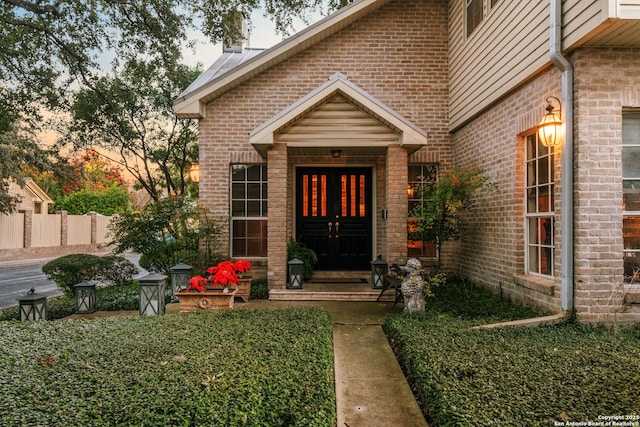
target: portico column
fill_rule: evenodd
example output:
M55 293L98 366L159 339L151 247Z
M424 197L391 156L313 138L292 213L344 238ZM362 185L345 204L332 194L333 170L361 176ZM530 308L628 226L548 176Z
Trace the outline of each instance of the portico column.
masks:
M398 146L389 146L387 152L387 174L386 178L387 194L387 204L388 216L386 220L387 234L387 259L389 263L405 263L407 256L407 222L408 200L407 192L408 178L408 155L405 149Z
M268 265L267 276L269 289L286 289L287 259L287 209L289 198L287 192L287 146L283 144L277 144L267 152L268 169L268 228L267 235Z

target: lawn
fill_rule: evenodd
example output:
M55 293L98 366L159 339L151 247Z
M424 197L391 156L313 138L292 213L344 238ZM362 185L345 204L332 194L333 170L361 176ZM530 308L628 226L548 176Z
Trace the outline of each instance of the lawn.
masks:
M327 311L314 309L288 309L284 310L242 310L211 313L204 312L145 318L129 317L25 323L10 321L0 322L0 335L3 339L0 355L0 418L3 426L45 425L50 426L104 425L171 426L257 425L274 426L336 426L331 323Z
M548 326L471 330L470 326L527 317L527 309L506 303L498 297L461 283L450 283L437 291L426 316L390 316L385 323L385 330L432 426L550 426L584 422L583 426L604 421L604 417L619 417L616 422L632 422L618 425L640 425L640 333L640 329L608 329L570 323Z

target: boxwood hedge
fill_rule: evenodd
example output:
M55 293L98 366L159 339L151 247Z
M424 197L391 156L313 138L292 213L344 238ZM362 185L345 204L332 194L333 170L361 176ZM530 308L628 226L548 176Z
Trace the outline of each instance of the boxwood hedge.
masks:
M512 319L515 313L525 314L525 309L507 306L497 298L477 289L461 291L463 285L457 284L440 293L431 306L431 310L423 317L395 315L386 320L385 329L430 422L435 426L547 426L601 421L600 416L640 415L638 400L640 393L640 329L609 329L573 324L473 330L470 325Z
M287 309L283 310L243 310L208 313L203 312L145 318L127 317L28 323L0 322L0 334L3 338L3 350L0 354L0 417L4 426L59 425L214 426L262 425L275 426L336 426L331 324L328 312L316 309Z

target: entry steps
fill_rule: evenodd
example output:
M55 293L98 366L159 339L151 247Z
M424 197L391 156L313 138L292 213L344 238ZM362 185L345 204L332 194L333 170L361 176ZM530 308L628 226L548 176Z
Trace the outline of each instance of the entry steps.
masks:
M371 271L314 271L312 278L308 281L303 283L303 289L270 289L269 294L269 300L292 301L377 301L382 289L371 289ZM394 291L387 290L378 301L385 302L394 302Z

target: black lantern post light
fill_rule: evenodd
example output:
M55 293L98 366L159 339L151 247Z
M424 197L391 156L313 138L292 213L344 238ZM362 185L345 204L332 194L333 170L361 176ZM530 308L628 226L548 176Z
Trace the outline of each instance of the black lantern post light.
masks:
M288 262L289 274L288 289L302 289L303 278L304 268L304 262L296 258L294 258Z
M170 268L171 282L171 287L172 291L171 302L178 302L179 300L176 294L179 291L185 289L188 285L188 281L192 274L192 266L183 263L181 259L178 264Z
M151 271L148 275L144 276L139 279L139 288L140 306L139 308L140 316L144 316L165 315L165 288L167 276Z
M47 315L46 312L46 296L42 295L36 294L34 288L31 288L29 292L23 297L18 299L19 304L20 320L23 321L29 321L46 320Z
M372 283L371 285L373 289L383 289L384 287L385 276L387 272L388 268L388 264L382 260L380 255L373 261L371 261L371 267Z
M96 293L96 281L84 280L74 286L76 299L76 314L87 314L95 312L97 310L96 305L97 300Z

